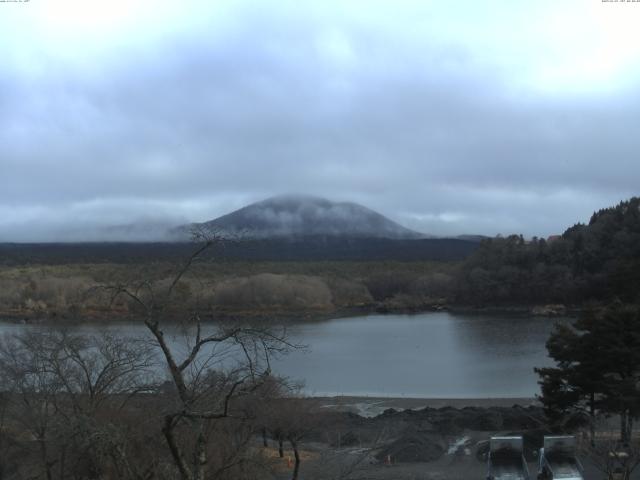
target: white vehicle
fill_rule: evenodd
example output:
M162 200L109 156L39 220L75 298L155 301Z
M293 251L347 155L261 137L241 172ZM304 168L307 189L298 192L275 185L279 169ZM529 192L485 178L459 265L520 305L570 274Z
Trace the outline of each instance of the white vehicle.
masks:
M488 467L487 480L529 480L529 474L527 464L523 454L523 438L519 436L511 437L491 437L488 459Z
M574 436L545 436L543 446L540 450L539 459L538 480L584 480L583 468L580 462L576 456L576 440Z

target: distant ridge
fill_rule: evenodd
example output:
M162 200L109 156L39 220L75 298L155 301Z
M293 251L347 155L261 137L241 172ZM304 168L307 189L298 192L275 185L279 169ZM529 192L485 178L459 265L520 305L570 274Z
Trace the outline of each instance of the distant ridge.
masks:
M425 238L429 236L409 229L368 208L358 204L349 202L333 202L322 198L303 195L284 195L272 197L252 204L208 222L184 225L173 230L174 235L182 237L194 230L203 230L217 233L222 236L232 236L258 239L292 237L308 237L321 236L351 238L381 238L403 240Z
M481 242L490 238L492 238L488 236L484 235L462 234L464 235L459 235L451 238L474 242ZM447 238L449 237L444 237Z
M215 245L202 256L201 260L214 262L240 260L245 261L388 261L457 261L465 258L478 248L479 243L456 239L406 239L324 237L314 237L253 239L221 245ZM163 261L181 262L194 252L194 244L190 242L86 242L82 243L0 243L0 265L12 265L98 263L141 263Z

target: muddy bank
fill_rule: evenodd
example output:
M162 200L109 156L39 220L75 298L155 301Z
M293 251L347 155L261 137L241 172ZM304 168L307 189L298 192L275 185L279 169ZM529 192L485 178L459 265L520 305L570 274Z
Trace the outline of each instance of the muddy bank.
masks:
M418 478L413 475L426 472L445 475L441 478L481 478L485 471L487 442L490 436L498 434L510 434L521 435L525 438L525 454L528 460L534 459L534 452L540 447L545 430L545 420L541 406L533 398L507 399L415 399L401 398L389 399L358 397L336 397L312 400L318 401L327 412L323 426L314 436L313 441L324 443L330 449L368 451L361 478ZM379 408L389 407L378 414L371 415L376 410L365 406ZM353 412L358 407L365 416Z
M578 305L564 305L560 304L536 305L474 305L450 304L443 307L448 311L452 313L471 314L509 315L514 316L533 316L548 317L552 318L557 317L574 317L578 316L583 312L584 308Z
M333 418L333 428L350 438L356 438L362 443L369 441L367 433L382 428L397 435L410 435L415 437L417 432L427 433L431 436L441 437L442 441L451 436L458 436L467 431L482 432L517 431L537 430L543 427L546 423L542 407L538 404L502 406L472 406L456 407L450 406L397 409L389 408L374 416L363 416L351 411L340 411L332 404L319 404L329 412L334 412L328 415ZM491 401L487 399L480 403Z
M389 409L400 411L407 409L420 410L427 408L437 408L449 407L460 409L467 407L479 407L483 408L496 407L511 407L515 405L523 407L541 406L535 397L485 398L421 398L399 397L374 397L352 396L336 396L334 397L314 397L314 400L328 410L353 413L365 417L374 417Z
M474 306L451 304L426 304L409 306L393 305L384 302L361 306L345 308L305 309L292 309L288 310L276 309L217 309L200 314L204 321L238 322L298 323L303 322L318 322L340 318L378 314L402 314L415 315L433 312L449 312L454 314L493 315L521 317L535 316L552 318L563 317L578 317L583 309L577 306L552 306L544 305L522 306ZM0 309L0 322L56 325L60 323L72 324L97 323L123 323L143 320L143 315L128 310L86 309L81 311L49 309ZM164 313L167 322L179 322L184 320L183 312L170 310Z
M327 412L327 418L331 418L324 435L330 444L343 443L362 445L375 441L378 432L385 431L389 441L382 445L386 456L391 449L399 456L421 461L414 454L416 449L429 452L430 457L439 451L441 456L453 440L468 432L513 432L536 431L546 424L542 407L534 398L470 399L431 399L344 397L310 399ZM333 436L327 436L330 430ZM403 448L405 443L407 451Z

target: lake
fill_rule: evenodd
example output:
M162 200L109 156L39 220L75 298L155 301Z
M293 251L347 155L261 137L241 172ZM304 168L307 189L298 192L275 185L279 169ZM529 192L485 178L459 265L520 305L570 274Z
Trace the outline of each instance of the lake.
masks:
M540 317L520 317L497 315L452 314L445 312L432 312L416 315L371 315L292 325L287 328L293 342L308 345L304 351L296 351L273 362L273 372L306 382L305 391L313 395L397 396L439 398L529 397L538 393L537 377L533 371L534 366L547 366L552 364L546 353L545 342L556 320ZM93 332L104 329L121 336L139 336L147 333L142 325L120 323L102 327L93 325L74 327L74 331ZM26 328L43 328L36 326L1 323L0 333L17 332Z

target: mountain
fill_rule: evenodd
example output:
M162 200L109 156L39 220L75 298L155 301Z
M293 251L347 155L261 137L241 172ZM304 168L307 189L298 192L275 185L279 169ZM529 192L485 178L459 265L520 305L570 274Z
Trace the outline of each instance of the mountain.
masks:
M224 236L234 236L257 239L264 238L304 237L327 236L331 237L354 238L419 239L428 236L406 228L378 213L359 204L347 202L333 202L322 198L299 195L286 195L273 197L247 206L211 221L181 226L173 232L181 236L196 229L214 233Z
M125 263L181 260L193 253L192 232L198 230L227 237L242 238L241 242L233 241L215 245L203 255L203 259L219 260L286 261L313 261L344 260L358 261L381 260L414 261L455 261L464 259L479 247L479 242L452 238L434 238L406 228L378 213L356 203L334 202L316 197L288 195L270 198L250 205L208 222L187 224L162 231L163 224L148 222L116 226L99 232L103 240L86 239L81 243L41 243L0 244L0 264L18 265L28 263L54 264L75 263Z
M145 242L166 241L170 229L175 228L176 222L171 222L167 220L142 219L128 224L113 225L99 228L89 233L85 231L77 231L74 236L72 231L69 236L77 242L89 241L112 242Z

